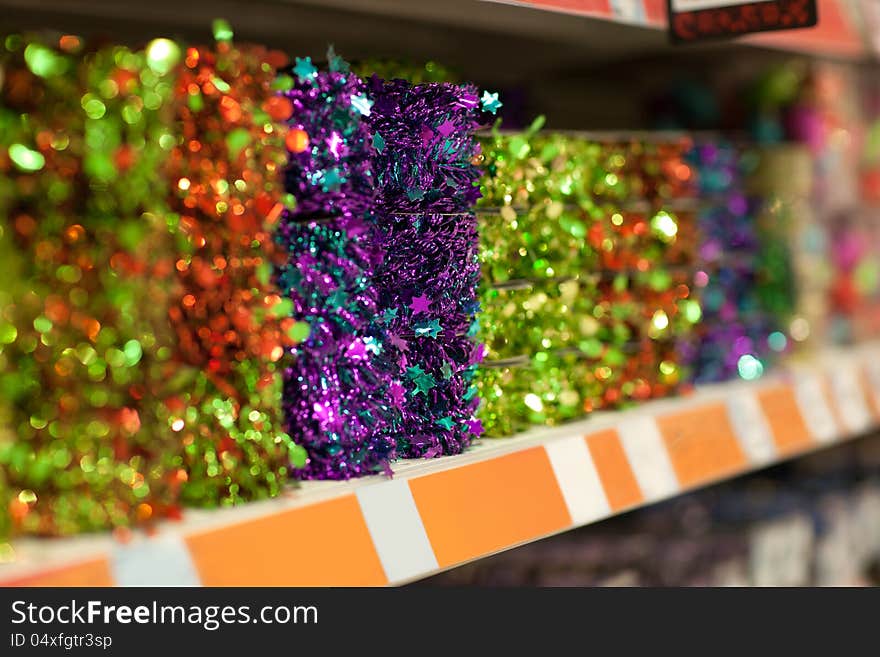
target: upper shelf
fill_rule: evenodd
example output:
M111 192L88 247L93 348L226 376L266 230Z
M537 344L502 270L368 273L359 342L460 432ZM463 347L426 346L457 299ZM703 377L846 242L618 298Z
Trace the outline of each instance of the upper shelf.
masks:
M734 382L706 387L687 397L654 401L627 411L599 413L585 420L508 439L485 439L463 455L395 464L394 479L378 475L350 482L307 482L280 499L216 511L187 511L181 522L164 522L150 537L138 532L123 543L106 534L72 538L14 541L15 561L0 566L0 585L284 585L288 586L377 585L402 583L650 503L854 437L880 426L880 344L821 354L755 383Z
M747 36L743 41L755 45L818 55L851 58L862 58L868 54L869 33L858 28L861 23L867 31L867 23L861 20L863 10L858 0L818 0L819 24L812 28ZM667 25L667 0L488 0L570 14L589 16L665 30Z
M31 28L50 27L90 34L105 34L121 40L147 39L160 34L204 40L208 38L211 18L220 16L229 19L240 37L286 48L290 52L322 56L328 42L334 42L338 51L348 57L398 57L435 59L463 71L468 77L496 79L499 74L513 80L540 71L675 50L665 36L666 0L412 0L244 0L153 0L136 4L111 0L0 0L5 26ZM748 43L832 56L859 57L867 54L869 11L858 4L875 0L819 0L820 24L814 28L746 37ZM712 49L730 47L729 42L698 47Z
M821 19L818 28L752 36L745 40L709 42L681 47L671 45L664 30L666 0L524 0L517 5L484 0L199 0L151 0L147 2L120 2L116 0L0 0L1 30L50 28L137 45L157 36L168 36L199 43L211 41L210 20L217 16L230 20L238 42L260 42L297 56L323 60L329 42L348 60L391 59L414 62L437 61L464 79L503 94L505 124L513 128L528 125L537 114L546 115L548 129L626 129L651 127L651 103L668 90L671 81L692 80L723 95L731 93L727 83L743 83L789 55L782 45L816 54L853 57L865 52L856 26L869 23L852 20L854 0L820 0ZM863 0L873 7L877 0Z

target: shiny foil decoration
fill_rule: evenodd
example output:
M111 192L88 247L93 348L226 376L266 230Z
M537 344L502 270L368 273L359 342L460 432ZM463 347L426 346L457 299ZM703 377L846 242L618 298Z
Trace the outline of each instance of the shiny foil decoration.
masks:
M385 256L368 220L375 201L376 187L372 169L373 141L364 116L370 105L363 81L349 71L348 64L330 51L328 71L317 71L309 60L301 59L279 79L283 99L292 106L288 135L302 135L296 141L288 139L287 189L296 197L296 207L284 213L275 241L286 256L276 267L276 279L305 338L291 350L292 357L284 372L284 407L291 437L307 452L305 466L296 474L303 478L344 479L390 469L390 461L395 458L397 434L390 425L402 402L392 394L400 386L388 372L386 333L392 319L380 306L376 274Z
M692 170L684 158L688 141L676 138L649 140L637 135L602 142L572 134L540 134L541 120L520 135L494 131L484 142L487 174L481 184L481 261L483 268L481 335L487 346L486 364L478 372L478 384L484 401L479 413L489 435L505 435L533 424L555 424L599 409L621 406L673 392L687 379L682 357L701 314L694 278L698 243Z
M747 182L757 164L757 154L722 140L703 139L696 144L687 158L697 170L701 196L699 215L700 237L699 254L703 320L698 328L692 355L693 377L696 382L718 381L738 377L749 379L758 378L772 363L779 352L787 351L789 341L784 332L784 323L762 297L761 289L767 282L765 250L775 248L764 243L766 237L757 218L766 201L749 188Z
M180 492L184 503L209 506L278 495L293 465L303 465L304 453L289 439L281 413L281 375L286 348L294 343L294 321L272 280L273 265L284 257L271 240L285 206L282 173L286 160L284 123L292 116L292 104L274 92L275 70L286 63L285 55L259 47L236 47L228 30L219 30L216 47L187 48L175 73L172 107L177 135L165 166L165 174L172 182L169 203L175 213L170 226L178 238L180 253L174 265L178 290L169 313L177 338L176 359L187 385L170 405L170 426L183 446L183 468L187 475Z
M385 254L374 275L385 336L381 356L393 381L387 393L397 409L391 418L399 457L418 458L460 453L483 429L474 416L479 401L472 380L484 349L475 342L476 320L479 305L475 294L480 274L476 217L471 210L481 192L478 188L480 147L472 135L481 122L480 103L475 87L440 83L412 85L402 80L384 81L375 76L368 81L368 96L373 102L365 116L372 135L373 169L378 191L371 221L376 240Z
M749 190L762 202L757 214L756 225L762 245L758 263L762 285L759 289L762 301L780 324L780 330L790 341L789 347L802 352L836 339L834 315L831 305L831 292L835 273L830 234L822 216L821 207L814 202L813 192L817 186L814 156L804 145L786 144L760 147L757 151L758 165L747 181ZM762 290L764 281L769 284L766 290Z
M373 168L378 186L375 214L413 212L464 213L470 210L480 196L478 182L482 173L477 165L480 154L480 146L472 135L480 125L480 103L476 88L469 85L460 86L447 83L432 83L412 85L402 80L385 81L375 75L367 83L369 97L373 103L365 116L373 136L375 150Z
M392 429L397 437L397 453L404 458L426 458L461 452L482 429L473 417L479 402L472 381L477 365L483 357L483 346L474 341L477 311L476 288L479 278L476 223L473 215L420 214L384 217L381 230L386 257L376 271L375 283L378 291L385 338L380 358L393 379L387 394L395 403L396 411L392 416Z
M54 42L12 35L0 50L2 97L0 101L0 258L4 282L0 297L0 504L0 535L11 532L58 535L129 525L175 514L182 478L177 437L172 430L168 405L178 387L173 360L173 335L165 316L173 281L174 253L166 230L165 190L154 178L174 141L167 121L172 85L168 67L154 56L154 44L145 51L132 51L120 46L87 52L78 37L67 35Z

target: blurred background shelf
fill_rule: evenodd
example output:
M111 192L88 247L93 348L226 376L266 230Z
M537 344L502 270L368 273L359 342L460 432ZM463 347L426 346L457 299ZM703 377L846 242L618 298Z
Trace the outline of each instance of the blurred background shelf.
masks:
M50 26L90 33L113 30L114 38L139 38L159 31L177 36L209 36L207 23L212 16L223 16L231 20L240 36L282 45L296 46L297 51L323 53L327 34L332 34L337 46L353 57L377 54L412 57L427 53L451 65L472 65L496 73L495 63L515 57L506 68L514 76L526 62L539 67L564 60L582 62L585 54L597 59L670 49L666 37L666 0L445 0L441 2L407 2L403 0L259 0L245 3L238 0L195 0L183 4L165 0L143 3L120 3L107 0L2 0L6 19L22 27L44 28ZM871 52L867 25L871 12L861 0L818 0L821 22L815 28L752 36L739 43L810 53L860 59ZM728 46L717 44L704 47L714 49Z
M217 511L187 511L180 522L160 524L151 534L97 535L63 539L13 541L10 561L0 567L0 585L378 585L406 583L493 554L785 460L864 435L880 426L880 345L829 351L808 362L796 363L760 381L709 385L686 397L654 401L628 411L598 413L587 420L499 440L484 440L465 455L396 465L393 479L377 476L351 482L308 482L280 499Z
M237 40L262 43L321 61L329 41L349 60L381 58L415 62L437 61L461 78L504 92L506 127L516 128L540 113L548 116L548 127L603 129L651 127L643 102L678 77L701 78L713 85L728 85L757 68L798 54L837 59L857 64L871 60L869 14L857 0L820 0L821 25L810 29L754 35L741 40L710 42L684 47L671 46L665 32L665 0L535 0L511 3L482 0L445 0L441 2L407 2L403 0L267 0L195 0L185 3L163 0L146 3L121 3L110 0L0 0L4 22L14 29L54 29L138 45L160 34L196 42L211 41L210 24L213 17L225 17L233 24Z

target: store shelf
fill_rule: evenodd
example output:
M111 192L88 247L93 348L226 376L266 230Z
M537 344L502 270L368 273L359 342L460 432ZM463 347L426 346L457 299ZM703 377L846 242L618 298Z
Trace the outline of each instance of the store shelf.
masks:
M209 36L211 18L222 15L231 21L240 39L269 44L301 55L322 56L329 41L349 58L374 57L433 58L460 71L470 79L517 80L532 74L649 55L694 52L695 45L681 48L670 45L666 35L666 0L444 0L440 2L407 2L403 0L215 0L191 0L185 4L171 0L153 0L148 3L120 3L113 0L0 0L5 23L14 28L31 29L52 28L92 35L112 35L115 40L138 42L160 34L204 41ZM718 42L696 46L700 50L740 48L743 43L823 55L857 58L867 54L868 34L858 0L819 0L820 24L814 28L756 35L737 42Z
M861 58L867 54L867 34L863 34L859 28L861 17L858 0L818 0L819 24L812 28L753 35L742 40L752 45L813 54L849 58ZM489 0L555 12L600 18L613 21L665 30L667 26L666 0Z
M461 78L503 94L505 126L525 127L537 113L547 115L549 128L627 129L652 127L651 102L667 91L657 82L676 78L698 81L725 97L736 90L715 87L722 81L737 80L740 71L761 70L791 57L786 49L858 60L867 50L858 26L867 36L869 28L850 0L821 0L822 23L815 29L757 35L745 39L712 41L680 47L671 45L665 31L665 0L561 0L510 2L487 0L444 0L440 2L408 2L404 0L243 0L152 0L148 3L121 3L115 0L0 0L0 13L8 30L55 29L135 45L157 36L168 36L195 43L209 42L211 18L226 17L234 27L236 41L262 43L293 55L324 59L328 42L350 61L378 58L412 62L437 61Z
M379 476L348 482L308 482L280 499L217 511L188 511L181 522L164 522L149 536L137 531L123 543L106 534L65 539L27 539L13 542L15 560L0 567L0 585L379 585L403 583L522 544L527 543L855 437L880 426L880 343L855 348L826 352L753 383L738 382L704 387L686 397L654 401L628 411L599 413L583 421L502 440L484 440L461 456L397 464L393 479Z

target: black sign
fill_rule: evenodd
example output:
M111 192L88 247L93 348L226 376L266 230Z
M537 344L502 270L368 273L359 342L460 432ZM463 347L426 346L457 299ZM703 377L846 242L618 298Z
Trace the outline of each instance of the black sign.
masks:
M813 27L818 21L816 0L668 0L669 34L674 43L685 43L740 36L750 33Z

